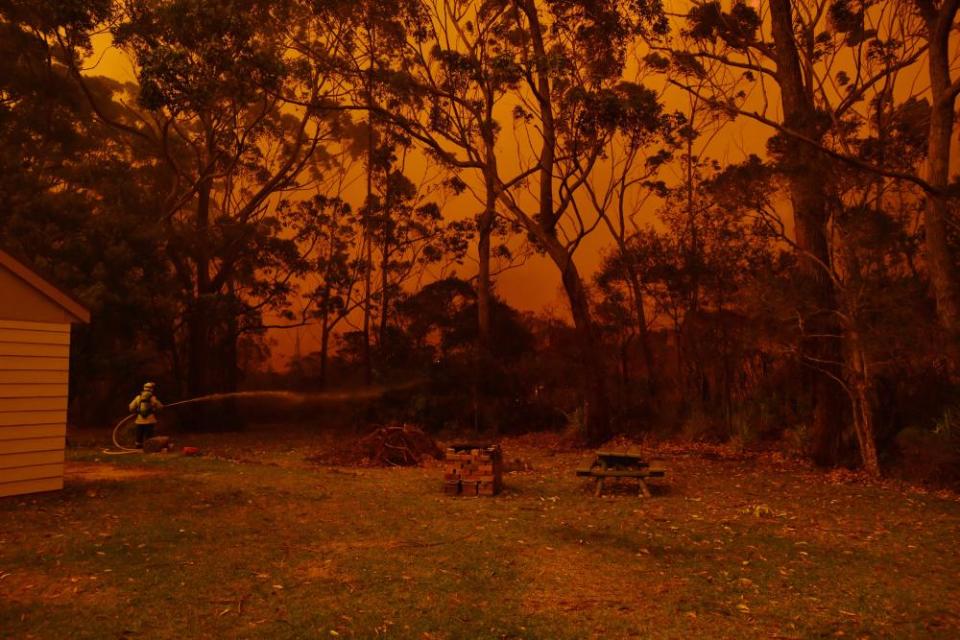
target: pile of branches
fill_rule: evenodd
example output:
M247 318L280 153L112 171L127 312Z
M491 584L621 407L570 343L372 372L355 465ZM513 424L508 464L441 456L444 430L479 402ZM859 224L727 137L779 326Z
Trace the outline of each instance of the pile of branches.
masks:
M379 428L357 441L356 446L364 464L375 466L415 466L429 458L439 459L444 455L433 439L416 426L405 424L392 424Z

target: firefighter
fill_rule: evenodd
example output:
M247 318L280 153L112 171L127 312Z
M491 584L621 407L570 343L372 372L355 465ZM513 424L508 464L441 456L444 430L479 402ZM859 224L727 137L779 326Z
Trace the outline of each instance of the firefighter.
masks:
M129 405L130 412L136 415L136 448L143 448L145 440L153 437L154 429L157 422L156 414L163 406L155 394L156 385L152 382L148 382L143 385L143 391L132 400Z

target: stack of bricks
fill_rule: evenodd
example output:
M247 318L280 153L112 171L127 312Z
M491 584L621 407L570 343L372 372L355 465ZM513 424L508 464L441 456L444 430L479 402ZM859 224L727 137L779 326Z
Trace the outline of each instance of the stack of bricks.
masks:
M444 483L444 493L451 495L476 496L493 496L498 494L502 488L502 452L499 445L482 445L465 444L451 446L446 449Z

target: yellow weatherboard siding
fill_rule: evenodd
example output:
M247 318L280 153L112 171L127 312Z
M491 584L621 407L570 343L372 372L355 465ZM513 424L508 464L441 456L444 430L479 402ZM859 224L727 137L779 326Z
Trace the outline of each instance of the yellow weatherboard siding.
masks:
M0 355L4 355L34 357L69 357L69 346L63 345L28 344L12 342L0 342Z
M0 485L0 491L3 491L3 495L11 495L14 493L7 491L6 485L12 482L21 482L29 480L52 479L62 480L64 465L62 461L60 462L39 464L12 468L2 471L5 482Z
M4 441L11 440L18 440L31 438L56 437L62 441L64 439L66 432L65 424L44 424L39 425L30 425L8 426L0 427L0 446Z
M7 426L32 425L45 425L62 423L66 424L66 410L59 411L14 411L6 412L0 411L0 428Z
M68 382L68 372L65 370L61 371L57 370L0 370L0 384L10 383L12 384L35 383L42 383L46 384L50 383L65 384Z
M0 320L0 496L61 489L63 485L64 440L66 431L70 330L70 324Z
M59 474L53 477L18 481L8 482L0 486L5 493L0 493L0 497L47 491L59 490L63 488L63 470L61 464Z
M66 411L67 407L67 397L62 397L26 398L0 398L0 411L8 412L19 411Z
M0 355L0 371L6 371L10 372L19 371L57 371L68 372L69 368L69 361L68 357L42 357L44 358L25 356L6 356Z
M58 451L63 449L64 441L64 437L38 437L34 434L29 434L28 437L14 439L0 440L0 455L20 453Z
M61 489L63 485L64 457L68 396L71 323L89 322L89 311L68 294L56 287L5 251L0 250L0 298L4 303L0 309L0 497Z

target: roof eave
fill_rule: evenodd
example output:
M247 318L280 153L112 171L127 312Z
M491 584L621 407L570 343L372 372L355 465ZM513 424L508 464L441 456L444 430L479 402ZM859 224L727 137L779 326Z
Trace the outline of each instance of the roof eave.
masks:
M87 308L68 294L64 292L40 276L31 269L5 251L0 250L0 265L4 266L18 277L59 306L71 316L74 322L86 324L90 322L91 315Z

